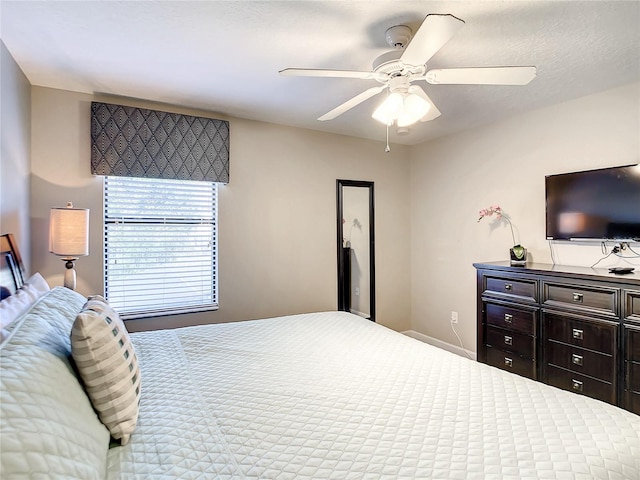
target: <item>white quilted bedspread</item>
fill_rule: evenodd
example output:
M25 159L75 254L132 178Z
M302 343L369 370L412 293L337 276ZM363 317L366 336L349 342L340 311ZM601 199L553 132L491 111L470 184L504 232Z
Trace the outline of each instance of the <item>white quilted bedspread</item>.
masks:
M331 312L255 321L132 334L141 364L143 383L139 424L128 445L110 449L108 478L275 479L640 479L640 417L612 406L509 374L424 344L350 314Z

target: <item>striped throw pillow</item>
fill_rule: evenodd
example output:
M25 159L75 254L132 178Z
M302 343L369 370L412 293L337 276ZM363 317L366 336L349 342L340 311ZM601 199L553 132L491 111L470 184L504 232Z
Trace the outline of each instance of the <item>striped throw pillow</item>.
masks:
M128 333L120 317L101 296L90 297L74 321L71 333L72 354L88 395L101 421L109 430L113 438L120 441L123 445L128 442L137 422L141 382L139 368L136 355Z

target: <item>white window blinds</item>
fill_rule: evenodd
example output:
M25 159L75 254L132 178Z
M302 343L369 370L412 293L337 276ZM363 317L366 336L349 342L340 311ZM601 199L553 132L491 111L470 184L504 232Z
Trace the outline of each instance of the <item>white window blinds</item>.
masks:
M125 319L217 309L217 183L207 182L106 176L104 185L105 293L108 301Z

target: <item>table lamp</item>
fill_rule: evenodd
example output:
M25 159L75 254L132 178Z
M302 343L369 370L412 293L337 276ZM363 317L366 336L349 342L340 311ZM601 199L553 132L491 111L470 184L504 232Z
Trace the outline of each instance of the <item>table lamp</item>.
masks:
M89 209L74 208L72 202L68 202L66 207L62 208L52 208L50 213L49 236L49 251L56 255L62 256L62 260L65 261L66 271L64 277L64 286L72 290L76 288L76 272L74 268L74 262L81 256L87 256L89 252L88 239L89 241Z

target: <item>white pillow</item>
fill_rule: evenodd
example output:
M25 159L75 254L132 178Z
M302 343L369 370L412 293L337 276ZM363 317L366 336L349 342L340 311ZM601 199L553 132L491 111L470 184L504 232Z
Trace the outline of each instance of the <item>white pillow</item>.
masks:
M0 377L0 478L5 479L63 479L104 480L109 444L109 432L100 421L72 367L69 335L73 321L86 300L82 295L63 287L57 287L42 296L37 302L13 327L9 341L0 351L1 372Z
M72 354L88 395L103 424L109 429L113 438L120 440L123 445L127 443L137 423L140 394L140 372L135 351L123 322L118 315L101 296L90 297L76 318L71 331L71 342Z
M8 327L32 306L42 295L50 290L48 283L39 273L35 273L25 284L12 295L6 298L0 302L0 329L5 329Z

